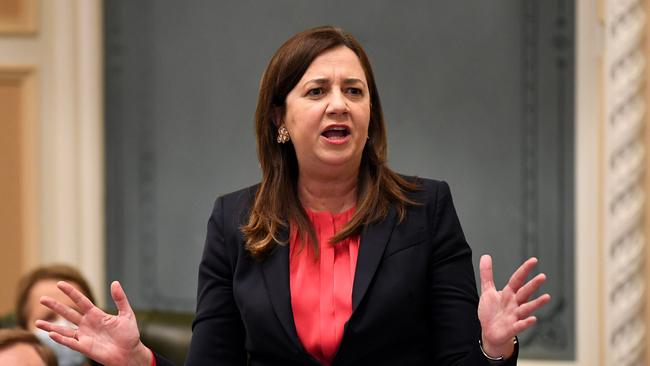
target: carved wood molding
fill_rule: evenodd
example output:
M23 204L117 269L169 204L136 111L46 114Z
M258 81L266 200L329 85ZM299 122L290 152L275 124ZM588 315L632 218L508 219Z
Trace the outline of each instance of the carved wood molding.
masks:
M644 178L645 170L646 143L644 137L645 120L647 106L644 87L647 58L645 47L646 14L643 0L608 0L604 8L605 36L604 76L604 158L601 163L604 175L603 250L602 254L604 274L603 292L605 365L644 365L646 335L645 316L646 282L644 268L645 234L644 215L646 195Z

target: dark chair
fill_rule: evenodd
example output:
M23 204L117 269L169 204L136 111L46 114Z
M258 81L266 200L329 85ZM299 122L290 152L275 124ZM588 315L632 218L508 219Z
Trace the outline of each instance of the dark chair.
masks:
M191 323L193 319L193 314L156 311L136 311L136 317L140 331L142 342L148 347L171 361L176 365L180 366L184 364L185 357L188 351L192 333L191 328Z
M16 321L15 316L13 312L10 312L10 313L0 316L0 329L5 328L11 328L16 327Z

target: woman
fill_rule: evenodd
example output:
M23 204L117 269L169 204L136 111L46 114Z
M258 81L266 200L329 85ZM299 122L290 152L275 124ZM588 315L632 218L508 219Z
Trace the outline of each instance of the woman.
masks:
M515 272L502 292L494 289L490 256L481 257L481 297L479 303L471 260L471 251L465 240L453 206L448 186L443 182L400 176L386 166L386 136L379 96L367 56L353 36L330 26L303 31L289 39L273 56L262 79L256 114L257 149L263 176L261 184L218 198L210 218L205 248L199 270L198 301L187 365L225 364L278 365L425 365L516 365L517 354L516 335L536 322L531 314L551 299L547 293L529 302L529 298L545 280L544 274L525 282L536 260L530 258ZM112 284L111 291L120 315L107 316L65 282L59 286L79 306L79 314L46 297L42 302L78 325L78 329L37 322L54 340L84 353L106 365L131 365L167 364L141 344L133 313L118 282Z
M68 281L72 286L93 302L93 295L89 284L80 272L73 267L62 264L52 264L34 269L22 277L18 285L15 308L17 326L32 333L46 346L53 350L60 366L86 366L91 364L84 355L55 342L43 331L35 327L36 320L44 320L64 326L72 326L65 319L50 309L39 304L41 296L48 296L66 305L74 308L75 304L57 288L57 281Z

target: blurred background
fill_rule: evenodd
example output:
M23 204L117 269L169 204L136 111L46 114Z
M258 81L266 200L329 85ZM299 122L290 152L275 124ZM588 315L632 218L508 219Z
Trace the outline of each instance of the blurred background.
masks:
M647 131L650 77L646 70L650 52L647 21L650 9L649 0L509 0L494 2L409 0L405 1L248 1L0 0L0 316L11 316L18 278L39 265L63 262L77 267L88 279L102 307L112 309L107 290L110 280L120 280L145 323L143 332L164 350L178 346L182 355L195 302L197 272L209 213L216 196L256 183L259 177L253 134L253 119L260 76L274 51L292 34L317 25L334 24L352 33L365 48L374 69L388 127L390 165L398 172L448 181L476 264L481 253L494 255L497 285L504 285L508 275L525 257L538 256L553 300L539 315L539 325L521 336L522 365L648 365L648 285L646 239L650 224L645 197L649 191L646 152L650 137Z

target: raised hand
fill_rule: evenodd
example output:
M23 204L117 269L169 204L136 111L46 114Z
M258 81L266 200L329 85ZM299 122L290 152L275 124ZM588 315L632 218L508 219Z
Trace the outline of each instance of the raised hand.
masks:
M483 255L480 260L481 294L478 310L478 314L481 325L483 349L489 356L496 357L502 356L506 358L510 356L514 350L513 337L535 324L537 318L531 314L550 301L550 294L544 294L530 301L529 299L545 281L547 277L543 274L539 274L526 283L526 279L537 262L537 258L530 258L519 267L510 278L507 285L500 291L496 290L493 279L492 258L488 255Z
M76 326L76 328L58 325L42 320L37 320L35 326L49 332L49 336L55 341L77 351L106 366L129 365L149 366L152 361L152 353L140 342L140 336L135 317L127 298L119 282L115 281L111 284L111 294L118 310L118 315L114 316L106 313L97 307L84 295L68 283L62 281L57 283L57 287L62 291L76 304L77 310L62 304L51 298L46 296L41 297L40 302Z

